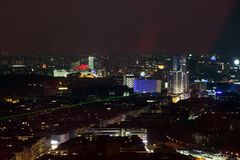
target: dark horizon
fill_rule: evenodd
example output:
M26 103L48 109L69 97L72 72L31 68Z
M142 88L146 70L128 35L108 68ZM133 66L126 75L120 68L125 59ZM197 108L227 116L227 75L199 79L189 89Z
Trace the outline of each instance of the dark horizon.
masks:
M73 0L66 2L59 0L55 0L49 1L45 0L37 1L24 0L20 1L15 0L9 1L5 0L0 2L0 7L1 11L0 18L1 24L0 29L1 33L0 42L0 51L4 51L12 53L20 52L66 54L90 54L94 53L115 54L127 54L164 53L172 54L183 53L210 53L215 51L220 54L224 53L232 55L239 49L237 45L231 46L231 35L239 35L236 25L239 14L239 3L235 0L215 0L209 1L205 0L197 2L186 0L180 2L176 1L164 1L154 0L150 2L145 0L137 0L114 2L109 0L100 2L96 1L88 2ZM235 25L235 29L231 31L232 25ZM235 37L234 42L237 43Z

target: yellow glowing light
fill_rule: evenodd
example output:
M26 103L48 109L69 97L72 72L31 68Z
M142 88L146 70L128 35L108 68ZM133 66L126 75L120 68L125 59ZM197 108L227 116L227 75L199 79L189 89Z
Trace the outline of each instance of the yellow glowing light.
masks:
M180 99L177 95L176 97L172 97L172 101L173 103L177 103L181 100Z
M166 67L163 65L158 65L159 70L160 69L164 69Z
M79 76L79 78L95 78L95 76L91 73L84 73L86 74L81 73Z
M57 89L62 90L68 90L68 87L60 87Z
M84 74L80 73L79 76L79 78L84 78L86 76Z
M9 98L5 98L5 100L6 102L15 104L19 102L21 101L19 99Z
M96 78L91 74L87 74L86 77L87 78Z

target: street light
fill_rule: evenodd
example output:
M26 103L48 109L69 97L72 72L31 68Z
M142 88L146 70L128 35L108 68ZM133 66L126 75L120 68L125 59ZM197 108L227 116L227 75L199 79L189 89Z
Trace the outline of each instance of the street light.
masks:
M239 65L240 63L239 59L235 59L234 62L235 65Z

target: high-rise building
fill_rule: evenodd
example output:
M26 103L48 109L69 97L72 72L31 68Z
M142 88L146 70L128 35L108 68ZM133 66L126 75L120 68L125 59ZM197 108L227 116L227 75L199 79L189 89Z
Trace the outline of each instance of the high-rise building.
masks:
M95 70L94 65L94 60L95 58L93 56L89 56L88 59L88 64L89 68L93 70L94 68Z
M134 86L134 80L136 79L134 75L132 74L127 74L123 76L123 85L125 85L129 87L129 88L133 88Z
M188 83L188 73L186 63L187 62L186 59L187 59L186 56L175 56L173 59L173 68L171 72L170 70L169 81L169 86L168 93L172 95L180 95L181 98L184 99L188 93L189 84Z

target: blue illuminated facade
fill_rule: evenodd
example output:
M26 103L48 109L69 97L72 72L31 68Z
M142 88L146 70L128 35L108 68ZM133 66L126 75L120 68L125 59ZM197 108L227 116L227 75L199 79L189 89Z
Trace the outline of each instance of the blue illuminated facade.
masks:
M136 79L138 80L134 80L134 93L160 93L161 91L161 81L159 80L150 80Z

